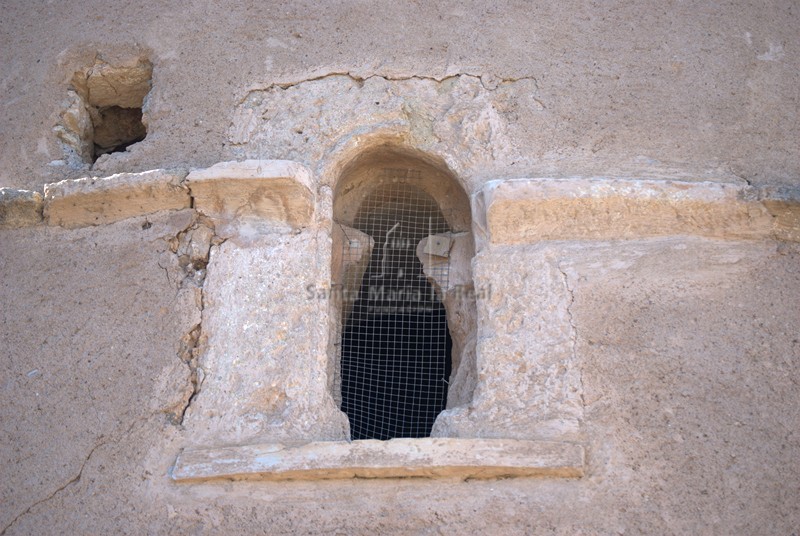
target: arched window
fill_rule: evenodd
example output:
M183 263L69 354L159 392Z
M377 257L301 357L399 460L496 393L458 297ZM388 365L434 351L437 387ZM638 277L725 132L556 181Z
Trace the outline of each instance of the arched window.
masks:
M352 439L383 439L430 436L436 416L447 407L463 402L472 379L464 372L475 364L464 364L455 391L451 388L464 355L474 356L474 341L467 336L474 321L474 304L461 303L469 294L462 291L471 281L450 281L451 263L461 264L457 271L462 278L471 258L472 238L469 229L469 205L465 193L450 175L424 161L384 150L359 161L339 182L334 203L334 287L341 290L334 314L338 320L335 336L336 352L334 396L349 419Z

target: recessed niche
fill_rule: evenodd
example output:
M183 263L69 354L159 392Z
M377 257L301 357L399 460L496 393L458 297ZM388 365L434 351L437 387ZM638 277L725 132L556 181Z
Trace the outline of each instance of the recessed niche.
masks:
M128 147L145 139L147 131L143 118L143 105L152 83L152 64L147 60L138 59L123 65L112 65L98 59L93 66L75 73L72 78L65 107L60 124L54 129L65 147L69 162L79 165L93 163L104 154L126 151Z

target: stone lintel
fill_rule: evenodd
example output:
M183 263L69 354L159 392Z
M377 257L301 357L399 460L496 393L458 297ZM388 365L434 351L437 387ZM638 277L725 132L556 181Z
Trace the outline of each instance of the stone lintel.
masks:
M780 229L756 190L748 186L732 183L598 178L544 179L520 179L490 182L483 189L487 229L491 242L501 244L518 244L549 240L606 240L675 235L695 235L719 238L754 239L793 236L783 228L791 225L791 217L783 215Z
M42 195L38 192L8 188L0 188L0 229L10 229L35 225L42 222L43 200Z
M187 189L181 186L185 173L160 170L150 170L139 173L122 173L101 178L90 177L47 184L44 188L44 215L48 224L71 228L108 224L129 218L166 210L179 210L191 207L191 198Z
M309 225L314 209L314 198L311 171L297 162L281 160L248 160L240 162L234 161L218 163L209 168L192 171L186 179L195 201L195 209L212 218L224 221L253 218L288 224L293 227L303 227Z
M305 480L354 478L433 477L486 478L530 476L576 478L584 475L584 450L582 445L574 443L504 439L423 438L419 439L395 439L387 441L368 440L348 442L317 442L296 446L269 444L185 451L179 455L171 475L174 481L197 481L217 478L275 480Z

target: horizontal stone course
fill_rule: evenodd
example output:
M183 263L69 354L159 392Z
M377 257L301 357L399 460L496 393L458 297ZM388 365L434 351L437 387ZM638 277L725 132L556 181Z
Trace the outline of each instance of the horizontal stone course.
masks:
M495 439L428 438L404 439L384 441L371 440L348 442L316 442L295 446L268 444L186 451L180 454L172 471L174 481L195 481L220 478L278 480L297 479L302 480L348 478L436 477L483 478L511 477L515 476L580 477L584 475L584 451L582 445L573 443Z
M554 179L497 180L487 184L481 192L486 213L486 226L491 243L518 244L550 240L605 240L674 235L689 235L737 239L781 238L790 239L797 234L797 216L800 211L800 199L784 196L771 202L769 192L763 197L749 186L731 183L598 178ZM774 211L780 209L780 215L777 220Z
M247 160L242 162L234 161L218 163L208 168L192 171L187 177L186 182L194 198L196 210L207 216L224 221L239 219L261 219L301 227L309 224L314 210L314 188L310 171L299 163L285 160Z
M45 205L44 215L48 224L71 228L108 224L128 218L166 210L177 210L191 207L191 198L188 191L181 183L186 173L161 170L151 170L139 173L123 173L101 178L88 177L45 185L44 190Z
M479 222L484 211L487 238L494 244L522 244L550 240L608 240L663 236L690 235L729 239L772 239L800 242L800 192L795 188L753 188L744 184L706 181L701 182L643 179L575 178L564 179L536 178L494 181L487 183L479 193L474 216ZM69 228L106 224L159 211L193 207L201 213L219 221L261 220L297 228L310 225L315 208L315 189L311 172L300 163L284 160L249 160L225 162L190 172L158 170L68 180L45 185L44 194L7 188L0 189L0 230L46 223Z

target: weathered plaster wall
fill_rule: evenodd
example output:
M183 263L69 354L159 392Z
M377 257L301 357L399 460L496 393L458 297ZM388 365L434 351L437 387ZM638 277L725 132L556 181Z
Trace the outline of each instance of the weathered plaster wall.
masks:
M6 2L0 28L0 89L5 97L0 105L0 185L31 189L84 172L58 164L65 156L52 130L66 105L67 87L74 73L93 64L97 54L110 63L144 55L153 63L153 88L143 108L148 137L125 154L102 157L94 169L106 173L179 166L208 166L241 153L242 112L251 105L271 119L271 142L246 148L264 158L290 158L295 151L309 164L344 132L381 119L412 123L414 137L435 146L443 128L494 142L475 157L467 174L476 180L545 175L645 174L736 175L759 184L796 184L800 163L797 147L800 57L799 14L794 1L714 3L702 2L576 2L494 3L310 2L221 4L200 0L167 7L161 2L108 2L78 7L40 2ZM458 158L470 151L445 144L446 157ZM267 113L254 103L263 98L274 105ZM418 96L407 94L411 86L421 91Z
M583 397L588 476L578 480L520 479L461 482L457 479L177 484L166 476L179 448L196 440L190 427L177 424L175 412L186 403L189 367L181 361L181 338L198 322L200 309L192 283L180 280L179 265L170 267L169 239L192 224L181 212L77 230L31 228L2 232L2 279L4 371L2 524L7 534L105 532L125 527L133 532L291 532L458 531L589 533L791 533L800 521L796 503L800 474L794 462L800 444L798 315L800 252L796 245L774 242L738 242L685 237L619 242L559 242L546 246L499 246L496 254L551 259L572 298L569 305ZM542 279L536 264L517 263L496 274L514 273L517 281ZM541 295L518 303L522 316L535 315ZM535 333L516 332L536 349ZM524 409L510 424L525 425Z
M299 2L226 5L197 0L170 8L154 2L71 6L6 1L0 23L0 185L38 192L2 191L0 214L0 233L0 534L131 533L633 533L792 534L800 524L800 473L795 462L800 451L800 255L797 220L800 14L793 3L493 3ZM449 167L472 196L493 179L538 177L634 177L652 181L619 186L607 179L550 185L552 197L524 197L513 183L474 199L477 238L476 283L492 284L493 295L477 305L480 322L474 404L443 417L439 430L465 437L565 438L586 444L586 475L580 479L527 478L492 480L425 479L177 483L167 476L181 448L256 439L331 439L341 435L341 422L322 387L328 385L326 304L308 299L304 286L329 282L332 193L345 164L367 145L388 140L426 152ZM123 153L101 157L91 170L68 162L55 133L73 74L92 65L98 55L109 63L146 59L153 63L153 88L143 107L149 136ZM305 209L292 211L297 229L246 219L284 217L279 203L225 205L213 186L202 195L203 171L184 179L188 170L243 158L291 158L314 172L290 197ZM43 185L65 179L158 169L148 187L134 186L110 208L104 193L78 213L72 204L83 189L99 192L102 179L52 186L42 202ZM688 187L667 180L691 181L721 195L720 217L708 218L716 197L686 213L675 207ZM271 377L236 388L236 357ZM238 421L240 393L261 401L251 422ZM550 227L551 217L566 214L579 225ZM327 412L324 430L307 420L321 407ZM304 365L317 389L303 397Z

